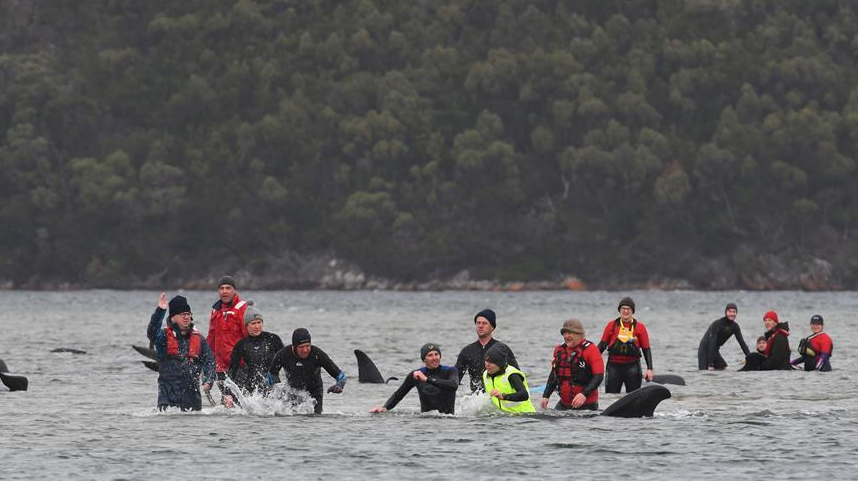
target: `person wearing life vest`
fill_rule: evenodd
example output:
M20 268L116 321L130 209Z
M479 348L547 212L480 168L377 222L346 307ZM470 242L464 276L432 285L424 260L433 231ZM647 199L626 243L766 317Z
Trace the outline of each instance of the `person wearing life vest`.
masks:
M790 349L788 340L789 332L788 322L780 322L777 313L772 310L765 312L763 320L766 330L765 335L767 343L764 353L765 359L759 364L759 370L790 370Z
M725 306L725 315L721 318L712 322L700 342L698 349L698 368L701 370L722 370L727 367L727 363L720 354L720 347L724 345L729 338L735 336L736 340L746 357L751 353L743 338L739 324L735 320L738 313L738 309L736 303L730 302Z
M248 336L240 340L233 349L229 368L229 376L245 394L251 394L257 392L265 393L270 383L268 371L271 363L276 355L284 346L280 337L273 333L264 331L264 321L262 312L254 306L250 306L245 310L244 321L248 331ZM224 398L226 407L230 407L233 401L232 396Z
M248 334L244 320L244 315L247 308L247 303L241 299L236 290L236 283L234 278L230 276L222 276L218 282L218 290L219 300L213 304L210 319L207 340L215 356L217 376L218 380L217 385L223 396L232 394L223 386L223 381L229 368L232 352L236 343ZM226 398L222 397L222 402L226 402Z
M799 342L798 351L801 356L793 360L790 364L793 366L803 363L804 371L819 371L826 372L831 371L830 358L833 351L833 342L827 333L823 332L824 326L824 318L820 315L813 315L810 320L810 327L813 335L803 339Z
M581 322L576 319L571 319L564 322L561 332L565 342L555 347L553 355L552 369L542 395L541 408L547 409L550 396L555 390L559 391L560 399L555 406L555 410L581 409L598 410L598 388L604 378L604 366L601 354L597 346L590 341L585 339L585 331Z
M419 395L421 412L437 411L443 414L454 414L456 394L459 383L456 367L441 365L441 347L435 343L427 343L421 349L420 354L425 366L415 370L408 374L400 387L390 397L384 405L374 407L369 411L373 413L385 412L394 408L412 388L416 387Z
M163 410L169 407L198 411L202 408L200 388L201 378L204 390L208 393L215 379L215 367L214 358L208 344L201 334L194 326L190 307L185 296L176 296L168 302L166 293L160 293L158 305L150 320L147 330L147 336L153 344L159 361L158 394L158 409ZM162 320L167 316L166 325L162 330Z
M517 368L509 364L507 360L507 354L505 346L498 344L486 350L484 364L485 368L482 375L485 392L489 394L493 406L502 412L511 413L525 413L536 412L531 400L525 374Z
M625 297L619 302L618 310L621 316L607 323L598 347L601 354L608 348L608 355L605 386L607 393L619 393L624 384L627 393L640 388L642 382L642 374L640 359L642 353L648 368L643 375L647 381L651 381L653 377L653 369L649 338L647 330L643 323L633 317L635 310L635 301L629 297Z

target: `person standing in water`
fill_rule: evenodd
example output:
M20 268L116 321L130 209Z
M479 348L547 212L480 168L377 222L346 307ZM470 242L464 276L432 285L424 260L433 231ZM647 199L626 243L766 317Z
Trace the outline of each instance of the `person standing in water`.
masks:
M290 388L307 392L315 401L314 410L315 414L321 414L323 403L323 385L321 377L321 368L337 381L328 388L327 392L338 394L342 392L346 382L346 375L330 358L326 353L319 348L311 344L310 332L305 328L298 328L293 332L291 345L283 348L274 358L269 369L271 376L270 380L275 383L280 383L279 373L282 368L286 374L286 381Z
M803 364L804 371L819 371L826 372L831 371L830 358L833 351L833 342L827 333L823 332L824 326L824 318L820 315L813 315L810 320L810 327L812 335L799 341L798 351L801 356L792 361L791 365Z
M228 372L230 377L246 395L258 392L265 392L269 384L269 368L274 358L284 347L281 338L276 334L264 331L264 319L261 311L253 306L249 306L244 313L244 321L249 335L234 345ZM225 405L230 406L233 401L232 396L225 400Z
M731 302L726 305L725 311L725 315L721 318L711 323L700 342L698 350L698 369L703 370L711 369L718 370L722 370L727 367L727 363L720 354L719 348L723 346L730 337L734 336L743 352L744 356L748 356L750 351L743 338L739 324L735 322L738 312L737 305Z
M169 407L176 407L182 410L200 411L202 407L200 389L201 377L204 391L209 392L215 379L215 364L211 350L200 332L194 327L191 309L185 297L177 295L168 302L166 293L160 293L158 304L148 324L147 335L155 347L159 363L158 392L158 409L163 410ZM168 316L165 328L160 327L167 312Z
M236 283L234 278L230 276L222 276L218 282L218 300L212 307L209 323L207 340L215 356L217 376L218 380L217 385L222 394L222 402L226 402L225 396L231 394L222 384L230 364L232 351L236 343L248 335L244 319L244 313L248 306L246 302L242 300L236 290Z
M493 333L497 326L495 312L490 309L484 309L475 315L474 320L476 332L478 339L461 350L456 361L459 381L463 379L465 372L469 373L471 392L483 391L482 378L484 367L484 360L487 350L496 345L503 345L506 349L508 364L518 368L518 364L514 355L508 346L493 338Z
M629 297L625 297L619 302L618 310L621 315L607 324L598 347L601 354L608 348L608 357L606 369L606 393L619 393L624 384L627 393L639 389L642 383L642 376L640 358L642 354L648 367L643 376L647 381L651 381L653 377L653 371L649 337L645 325L633 317L635 310L635 301Z
M559 390L560 398L554 409L558 410L581 409L598 410L598 388L604 377L604 365L601 354L595 344L585 338L585 331L581 322L575 318L565 321L560 331L563 336L565 342L554 349L552 369L542 395L541 408L547 409L550 396L555 390Z
M497 343L486 351L484 363L485 368L482 375L485 391L490 397L493 406L504 413L525 413L536 412L530 400L529 389L525 374L517 368L508 363L506 347Z
M384 405L374 407L370 412L374 413L385 412L394 408L412 388L417 387L420 402L421 412L437 411L443 414L454 414L456 394L459 382L456 368L451 366L445 366L441 364L441 355L440 346L434 343L427 343L421 349L420 354L425 366L409 373L399 388L391 396Z

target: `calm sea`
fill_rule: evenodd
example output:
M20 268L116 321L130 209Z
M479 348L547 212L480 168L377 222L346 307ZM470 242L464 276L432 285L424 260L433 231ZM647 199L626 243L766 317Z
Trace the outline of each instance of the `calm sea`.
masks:
M529 478L678 479L848 479L858 462L858 388L855 381L856 356L849 347L848 333L855 331L856 293L752 292L447 292L425 293L371 292L241 292L266 314L265 327L289 342L293 328L309 327L315 343L345 370L350 379L343 394L325 396L325 415L314 416L262 399L249 399L246 408L233 410L206 406L201 413L154 413L157 374L144 368L131 344L146 345L145 327L157 301L158 292L126 291L80 291L72 292L0 292L0 356L14 373L29 377L29 392L0 392L0 479L397 479L433 476L439 479ZM548 413L518 417L485 414L481 408L486 399L459 393L456 416L421 415L414 391L391 413L370 416L368 409L385 401L398 385L358 384L354 348L372 356L383 375L401 377L420 364L419 347L428 340L442 344L442 363L454 364L458 350L475 339L472 315L487 306L499 313L496 337L510 345L533 386L546 381L553 346L560 341L559 327L569 316L583 319L590 339L597 340L622 296L631 294L638 306L636 315L650 330L656 372L684 375L688 386L668 386L674 396L660 404L653 419L627 419ZM743 355L733 339L720 350L730 366L726 372L697 372L696 352L701 335L729 300L739 303L739 323L750 347L763 330L762 313L773 308L792 326L791 347L809 333L809 316L822 313L835 344L832 373L778 372L736 373ZM184 292L196 314L197 327L207 332L209 307L216 299L216 292ZM62 347L86 350L84 355L49 352ZM602 394L603 409L619 396Z

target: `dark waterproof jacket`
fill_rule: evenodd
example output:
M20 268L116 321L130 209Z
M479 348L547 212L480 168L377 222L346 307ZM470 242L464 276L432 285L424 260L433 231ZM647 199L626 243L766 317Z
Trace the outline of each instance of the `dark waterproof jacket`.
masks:
M458 378L461 381L466 371L469 375L471 392L484 391L482 376L485 369L485 352L498 343L506 349L506 357L508 364L512 365L517 368L519 368L517 361L511 349L503 343L493 338L484 346L478 340L464 347L460 352L455 366L458 372Z
M147 330L148 339L153 342L159 360L158 397L158 407L164 407L169 406L178 407L184 410L201 410L202 406L200 388L201 383L214 383L215 377L215 363L213 355L204 337L200 334L200 350L199 357L195 359L188 358L189 340L194 330L193 323L189 332L183 335L166 315L166 310L159 307L155 311L150 320ZM168 325L177 336L179 355L175 356L167 356L167 331L161 327L165 318Z
M789 330L788 323L782 322L776 326L773 330L765 333L767 340L767 356L760 366L760 370L790 370L790 348L788 340Z
M263 332L256 336L247 336L240 340L233 348L229 369L229 377L246 393L264 390L267 386L268 371L275 356L284 346L280 337L270 332Z
M389 410L393 409L413 387L417 388L420 400L421 412L436 411L445 414L454 414L455 406L456 392L459 383L457 371L454 367L442 365L432 370L424 367L409 373L399 388L387 401L384 406ZM427 382L422 382L414 379L413 374L419 371L427 376Z

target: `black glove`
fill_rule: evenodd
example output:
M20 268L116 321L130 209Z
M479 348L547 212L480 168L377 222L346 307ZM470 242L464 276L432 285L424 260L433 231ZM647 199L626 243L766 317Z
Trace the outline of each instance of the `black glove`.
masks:
M343 387L337 384L333 384L328 388L327 392L329 393L333 393L337 394L342 393L343 389Z

